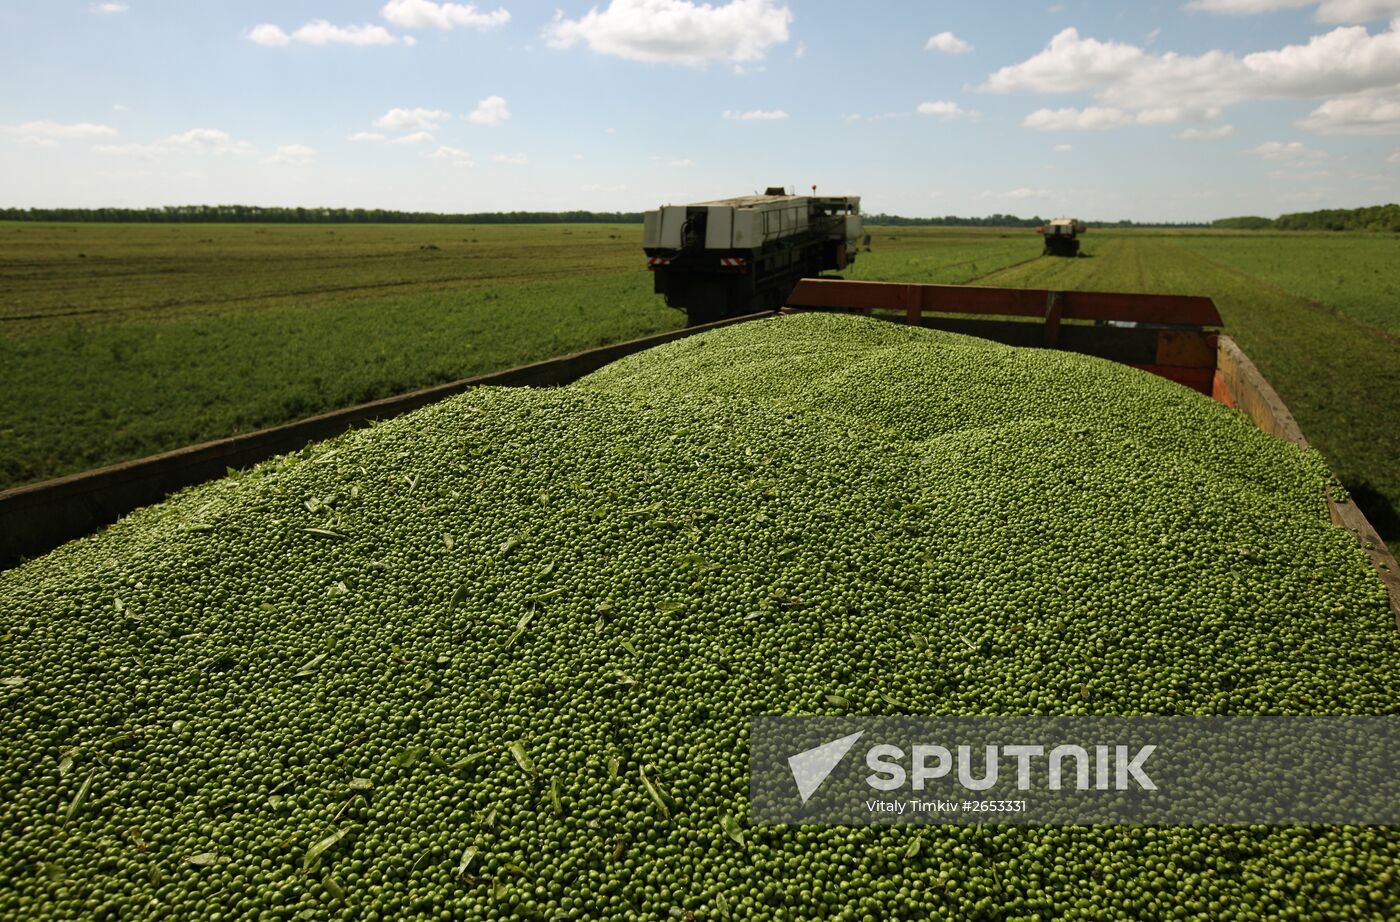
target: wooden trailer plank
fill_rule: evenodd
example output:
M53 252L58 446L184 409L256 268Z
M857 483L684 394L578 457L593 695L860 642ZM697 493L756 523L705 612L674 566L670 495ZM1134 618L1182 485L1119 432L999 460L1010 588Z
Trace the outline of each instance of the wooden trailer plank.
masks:
M1156 331L1156 365L1206 369L1213 372L1217 365L1217 333L1172 329Z
M1177 383L1208 396L1212 394L1212 388L1215 371L1210 368L1198 368L1162 365L1151 363L1138 364L1130 363L1130 367L1149 372Z

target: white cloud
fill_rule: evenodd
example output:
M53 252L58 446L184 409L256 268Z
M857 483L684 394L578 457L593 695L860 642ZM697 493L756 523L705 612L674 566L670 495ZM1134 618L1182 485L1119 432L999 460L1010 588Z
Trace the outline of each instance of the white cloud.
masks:
M676 159L668 161L669 166L677 168L686 168L693 167L695 164L693 160L687 159Z
M476 167L476 163L470 159L469 153L458 148L442 145L432 152L423 156L431 159L448 160L456 167L467 168Z
M728 120L749 121L769 121L784 120L790 117L784 110L762 110L738 111L725 110L722 114L723 118Z
M117 145L96 145L91 149L97 153L113 156L126 156L139 157L143 159L152 159L169 153L170 149L157 144L149 144L129 143Z
M1077 29L1070 27L1055 35L1045 49L1023 62L1003 67L992 74L981 88L993 92L1035 91L1052 93L1090 90L1124 78L1146 57L1140 48L1119 42L1101 42L1092 38L1081 38Z
M497 154L492 157L493 161L503 164L518 166L528 165L528 158L526 154L522 153L516 153L514 154Z
M1316 163L1330 158L1328 153L1308 147L1300 142L1285 142L1270 141L1243 152L1247 154L1267 160L1295 165Z
M102 124L86 123L88 122L64 124L45 119L6 127L2 130L8 134L18 135L25 139L32 139L29 143L37 141L81 140L118 135L116 128Z
M1073 151L1073 144L1063 143L1054 146L1053 150L1057 153L1067 153Z
M174 153L181 153L249 156L257 151L249 142L237 140L223 130L199 128L168 137L149 144L99 145L92 149L97 152L110 155L143 157L149 159Z
M114 104L112 107L113 111L119 113L126 113L130 112L130 108L123 104Z
M1196 113L1189 113L1178 107L1159 107L1161 108L1146 109L1136 113L1135 120L1138 124L1147 125L1174 124L1192 117ZM1203 114L1207 118L1215 115ZM1219 115L1217 110L1214 114Z
M1400 0L1324 0L1318 7L1316 18L1320 21L1330 23L1351 23L1383 20L1400 16Z
M1081 37L1076 29L1068 28L1055 35L1045 49L1025 61L998 69L979 88L989 92L1093 93L1101 107L1135 112L1175 113L1162 121L1216 117L1222 107L1253 99L1276 98L1315 98L1354 93L1400 83L1400 23L1398 19L1387 31L1371 34L1362 26L1342 27L1310 38L1307 43L1240 56L1215 49L1200 55L1152 54L1130 44ZM1151 124L1151 120L1134 115L1134 120Z
M1229 123L1212 128L1191 127L1180 132L1176 137L1183 140L1215 140L1227 138L1233 135L1235 129Z
M982 198L997 198L1015 200L1044 199L1050 197L1051 193L1046 190L1024 187L1020 187L1003 192L993 192L989 191L982 193Z
M244 35L248 40L265 47L279 47L288 45L291 41L291 37L275 24L265 23L254 26Z
M193 129L165 139L157 143L179 150L202 153L224 154L229 153L244 155L254 153L254 148L250 143L233 139L227 132L215 129Z
M382 16L388 21L400 27L413 29L430 28L449 30L458 26L471 29L484 30L500 27L510 21L510 13L502 7L489 12L479 11L474 5L448 2L438 3L427 0L389 0L381 10Z
M490 126L496 126L511 118L506 99L499 96L490 96L479 101L475 109L466 116L469 121L475 124Z
M1340 134L1373 135L1400 134L1400 87L1391 90L1365 92L1327 100L1310 114L1297 122L1298 126L1323 134Z
M1176 107L1151 108L1133 112L1109 106L1090 106L1083 109L1067 108L1055 109L1043 108L1028 115L1022 122L1023 127L1041 130L1102 130L1122 127L1133 124L1150 126L1176 123L1193 118L1213 118L1219 116L1219 110L1214 109L1192 112Z
M263 163L282 163L300 165L310 164L315 161L316 152L314 148L301 144L280 145L273 156L265 159Z
M426 131L419 131L390 140L386 143L401 145L428 144L434 142L434 136L430 133Z
M361 142L382 141L386 140L386 136L378 132L360 131L354 133L349 136L349 140L353 142Z
M877 122L910 117L913 113L905 111L906 112L883 112L868 116L857 113L843 115L843 119L849 122Z
M944 31L930 37L927 41L925 47L925 51L937 51L950 54L960 54L969 53L975 49L972 45L949 31Z
M44 147L54 147L58 143L55 139L51 138L32 136L25 136L19 138L17 143L33 146Z
M1191 0L1186 5L1185 9L1222 14L1240 15L1261 13L1289 8L1298 8L1312 5L1319 0Z
M1027 115L1022 123L1023 127L1039 130L1052 131L1075 130L1100 130L1125 126L1135 121L1131 115L1119 109L1110 107L1088 107L1082 110L1072 108L1052 109L1044 108Z
M301 27L290 35L293 41L314 45L337 44L345 44L362 46L393 44L398 40L380 25L366 25L343 27L334 25L324 20L315 20Z
M674 64L698 68L716 60L739 63L761 60L770 46L788 41L791 10L770 0L734 0L718 6L682 0L611 0L604 10L595 7L575 21L559 13L543 32L549 47L563 49L582 42L595 52L641 62Z
M962 108L958 103L951 101L930 101L919 104L917 108L918 113L925 115L934 116L946 120L953 120L968 117L975 114Z
M393 108L374 121L373 126L391 131L437 131L443 121L451 119L451 112L421 108L408 109L402 108Z
M1330 178L1332 174L1327 170L1299 170L1295 168L1284 168L1273 170L1268 172L1267 176L1273 179L1293 181L1304 180L1313 180Z
M1316 5L1315 17L1318 21L1328 23L1354 23L1383 20L1400 15L1400 0L1192 0L1186 5L1187 9L1224 14L1240 15L1261 13Z
M101 14L117 14L126 12L129 8L128 4L120 2L102 2L98 3L93 3L90 8L94 12Z
M400 40L380 25L337 26L322 18L308 23L289 34L275 24L265 23L255 26L246 33L246 38L254 43L268 47L283 47L293 42L319 46L331 44L342 44L362 46L395 44Z

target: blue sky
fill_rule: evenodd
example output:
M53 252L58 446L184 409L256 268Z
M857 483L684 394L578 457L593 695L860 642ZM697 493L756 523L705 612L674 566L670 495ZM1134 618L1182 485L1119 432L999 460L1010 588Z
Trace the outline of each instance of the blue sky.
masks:
M911 215L1072 213L1098 219L1185 220L1373 204L1400 199L1400 0L1174 0L1170 2L814 2L810 0L623 0L451 3L426 0L126 0L115 2L0 0L0 56L6 61L0 103L0 206L134 206L228 202L460 211L567 209L637 210L663 203L741 194L773 184L863 195L865 209Z

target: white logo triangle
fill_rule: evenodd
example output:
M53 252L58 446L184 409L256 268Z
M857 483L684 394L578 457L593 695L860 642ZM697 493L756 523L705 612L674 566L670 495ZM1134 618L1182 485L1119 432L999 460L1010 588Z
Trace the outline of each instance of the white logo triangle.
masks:
M794 755L788 758L788 763L803 803L806 803L859 739L863 736L865 731L861 731Z

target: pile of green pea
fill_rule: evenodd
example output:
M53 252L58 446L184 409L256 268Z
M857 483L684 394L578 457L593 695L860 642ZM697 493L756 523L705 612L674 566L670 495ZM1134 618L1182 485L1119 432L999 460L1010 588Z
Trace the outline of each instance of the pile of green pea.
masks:
M849 317L802 315L738 324L636 355L564 389L481 389L195 488L0 577L0 918L519 919L1393 919L1400 915L1400 836L1383 827L763 827L748 825L747 730L753 714L1394 714L1400 694L1400 646L1383 589L1349 536L1328 524L1326 494L1336 489L1319 457L1261 433L1241 415L1174 384L1112 363Z

